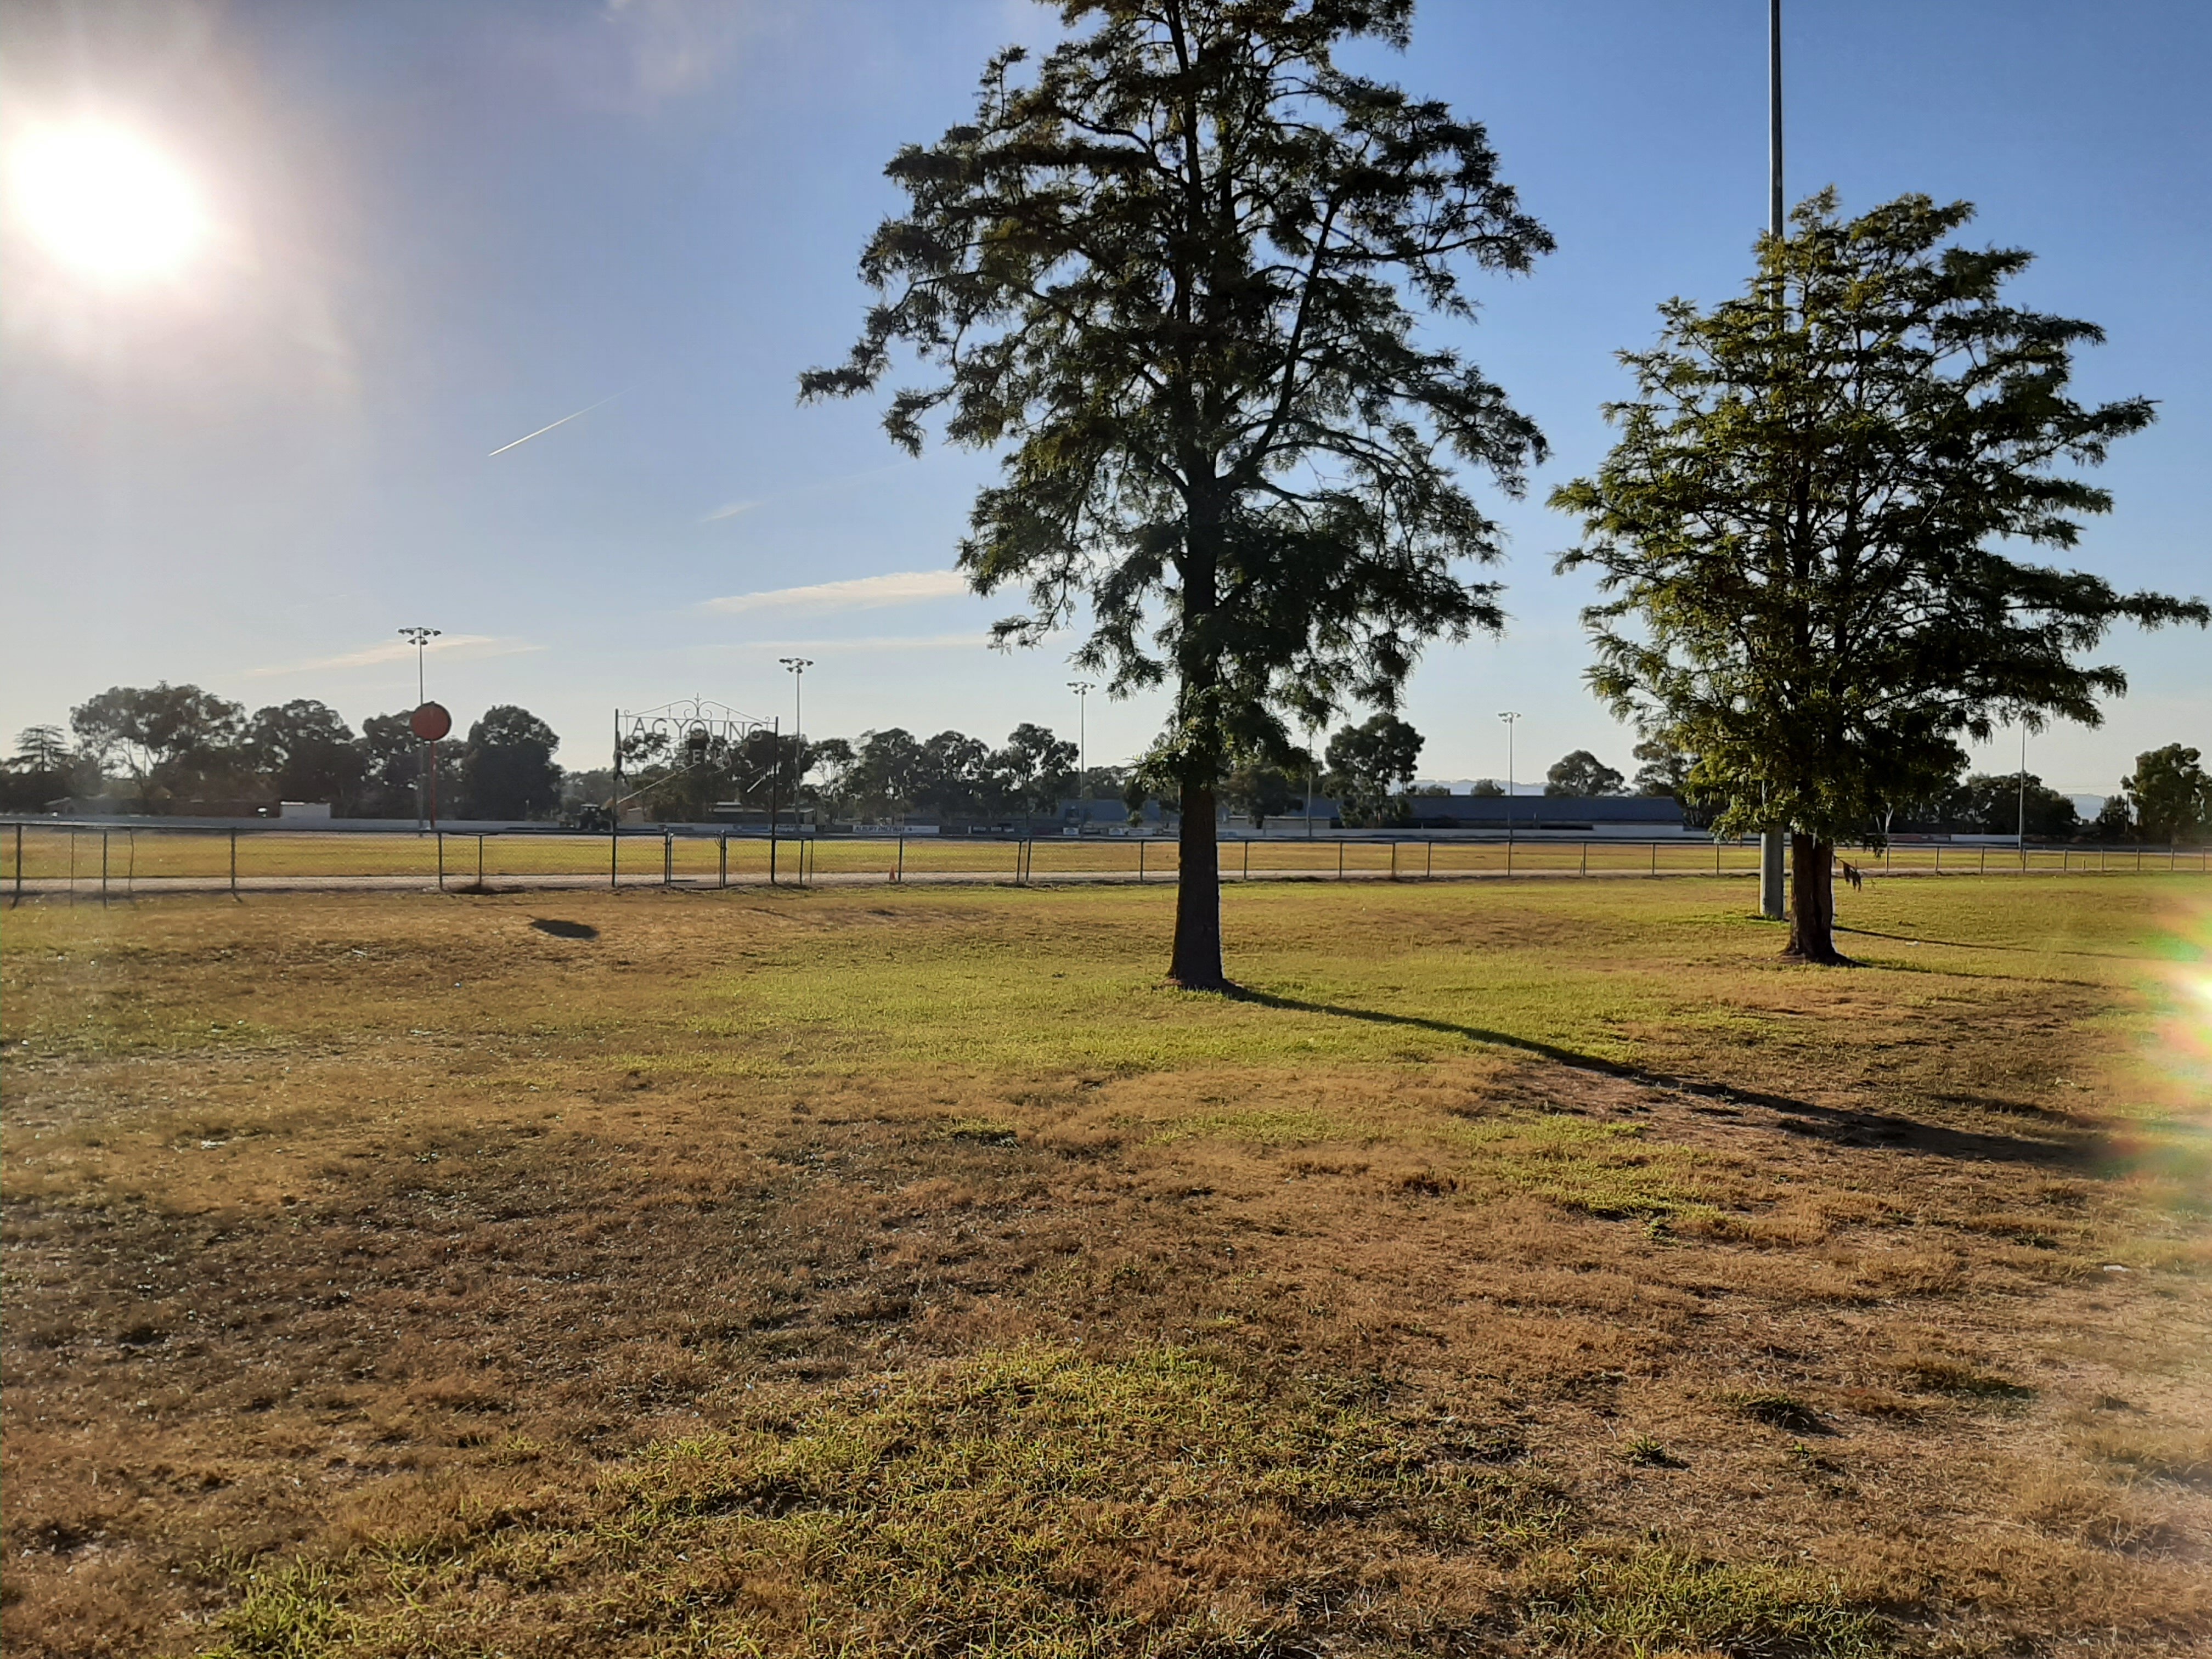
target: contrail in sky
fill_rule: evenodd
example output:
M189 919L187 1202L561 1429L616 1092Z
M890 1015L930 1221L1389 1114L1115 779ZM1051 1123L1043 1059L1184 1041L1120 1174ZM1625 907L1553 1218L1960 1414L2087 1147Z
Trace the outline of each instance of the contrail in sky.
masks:
M488 459L495 457L533 439L591 412L623 394L618 392L592 404L562 417L489 453Z

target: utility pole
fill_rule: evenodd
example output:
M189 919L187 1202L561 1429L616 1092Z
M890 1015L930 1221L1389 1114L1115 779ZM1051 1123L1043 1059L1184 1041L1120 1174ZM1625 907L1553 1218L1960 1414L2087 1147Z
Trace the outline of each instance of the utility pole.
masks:
M433 628L416 626L398 629L400 637L416 646L418 664L418 710L427 700L424 654L428 641L441 635L441 630ZM424 791L429 767L434 763L434 745L423 741L417 779L417 830L421 834L425 825L425 805Z
M1069 689L1075 692L1079 699L1079 793L1081 814L1079 828L1079 836L1087 835L1090 826L1090 782L1087 766L1087 694L1096 687L1092 682L1067 682Z
M2027 728L2023 720L2021 734L2021 757L2018 778L2018 801L2017 842L2023 860L2025 851L2025 808L2026 762L2027 741Z
M1503 711L1498 716L1507 727L1509 748L1508 781L1505 799L1505 816L1510 850L1514 838L1514 817L1512 810L1515 784L1514 773L1514 736L1516 722L1523 716L1517 711Z
M1784 136L1782 89L1782 39L1781 0L1769 0L1770 167L1770 234L1778 242L1787 234L1784 185ZM1761 830L1760 913L1765 919L1781 920L1786 915L1784 830L1771 824Z

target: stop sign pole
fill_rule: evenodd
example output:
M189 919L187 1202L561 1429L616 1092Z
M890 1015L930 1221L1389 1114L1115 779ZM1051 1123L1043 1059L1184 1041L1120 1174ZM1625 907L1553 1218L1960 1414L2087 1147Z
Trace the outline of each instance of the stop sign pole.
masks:
M441 703L425 701L416 708L410 717L410 729L425 744L428 760L429 827L434 831L437 823L437 793L436 744L451 732L453 723L451 714Z

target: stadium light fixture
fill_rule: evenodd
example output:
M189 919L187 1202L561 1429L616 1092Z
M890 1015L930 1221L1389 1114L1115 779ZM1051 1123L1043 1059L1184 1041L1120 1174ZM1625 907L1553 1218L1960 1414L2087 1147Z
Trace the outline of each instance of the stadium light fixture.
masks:
M1096 687L1092 682L1076 681L1066 683L1079 697L1079 794L1081 813L1078 836L1087 834L1090 824L1090 782L1087 766L1087 695Z

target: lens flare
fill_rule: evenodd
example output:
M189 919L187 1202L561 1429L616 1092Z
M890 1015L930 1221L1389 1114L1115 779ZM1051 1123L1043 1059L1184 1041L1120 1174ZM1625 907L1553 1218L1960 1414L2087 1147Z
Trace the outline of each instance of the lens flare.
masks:
M8 174L13 212L36 242L58 262L102 285L126 286L173 275L207 240L209 223L198 189L186 173L158 148L125 129L102 124L84 124L31 132L11 147Z
M2153 1032L2151 1058L2154 1070L2177 1088L2179 1106L2184 1113L2212 1117L2212 904L2200 901L2180 907L2169 919L2164 953L2169 957L2163 977L2166 994Z

